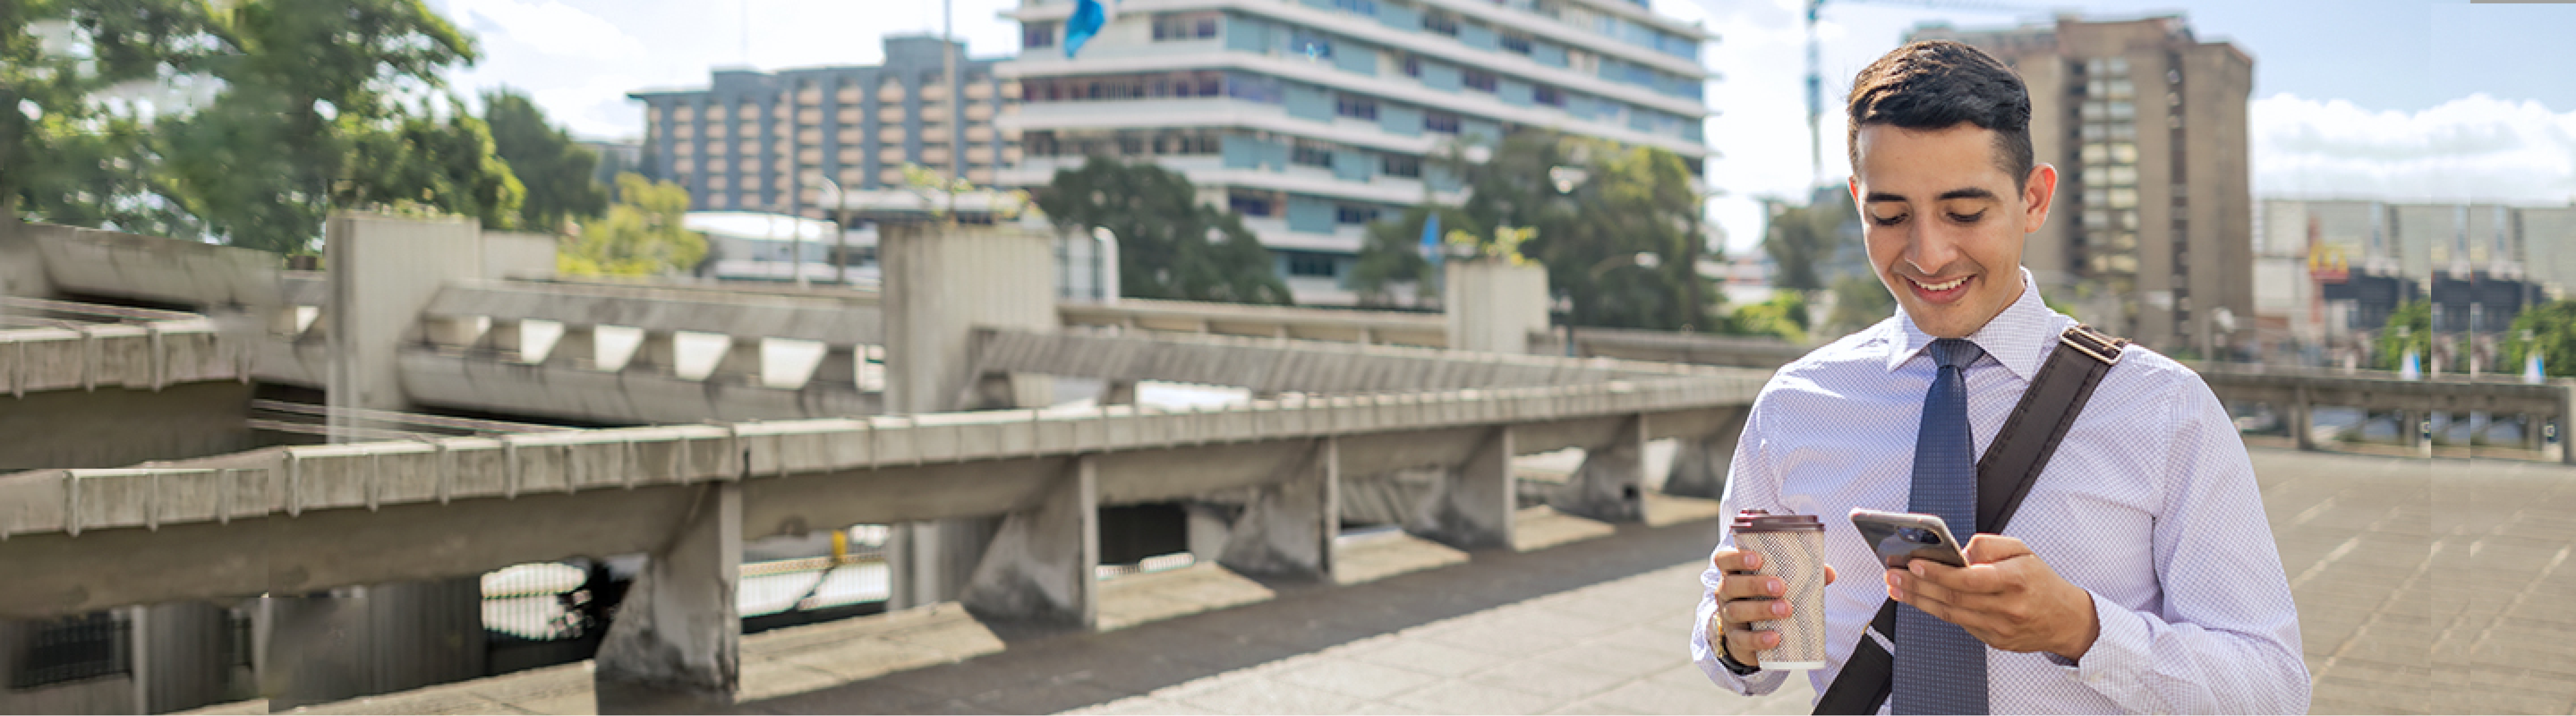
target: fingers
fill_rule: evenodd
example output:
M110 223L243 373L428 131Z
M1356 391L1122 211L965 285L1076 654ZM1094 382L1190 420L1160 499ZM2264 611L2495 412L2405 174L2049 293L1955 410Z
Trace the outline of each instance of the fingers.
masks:
M1792 611L1790 601L1778 599L1744 599L1730 602L1724 602L1720 606L1722 620L1731 624L1742 624L1754 622L1786 619Z
M1760 554L1735 548L1725 548L1717 551L1712 559L1713 566L1722 572L1728 573L1751 572L1761 568L1762 558Z
M1978 534L1973 536L1966 548L1965 553L1972 564L1982 564L1998 562L2020 556L2034 553L2024 542L2016 538L1995 534Z
M1746 665L1758 667L1758 651L1776 647L1782 638L1776 631L1729 631L1726 636L1726 643L1729 655L1737 661Z
M1837 579L1837 573L1831 565L1825 565L1825 581L1827 585L1831 585Z
M1720 601L1747 599L1757 599L1783 596L1786 592L1786 582L1778 577L1754 575L1729 575L1722 580L1717 596Z

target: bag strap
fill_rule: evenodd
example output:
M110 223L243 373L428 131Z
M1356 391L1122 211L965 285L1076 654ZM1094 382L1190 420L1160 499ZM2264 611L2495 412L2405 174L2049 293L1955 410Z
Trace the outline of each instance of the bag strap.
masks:
M1978 532L2001 533L2107 371L2117 364L2128 341L2080 324L2061 334L2059 344L2038 373L1978 465ZM1893 655L1864 632L1847 662L1815 705L1814 714L1875 714L1892 691ZM1893 645L1898 602L1884 601L1868 626ZM2045 434L2031 428L2045 424Z

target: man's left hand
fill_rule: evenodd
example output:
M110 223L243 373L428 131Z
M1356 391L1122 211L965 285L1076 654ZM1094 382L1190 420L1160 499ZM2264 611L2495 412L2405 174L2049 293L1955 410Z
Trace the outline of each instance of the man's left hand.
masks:
M2010 652L2049 652L2074 662L2080 660L2099 634L2099 624L2090 593L2059 576L2019 539L1992 534L1977 534L1968 545L1969 568L1958 568L1926 560L1914 560L1909 570L1887 570L1889 597L1959 626L1988 645Z

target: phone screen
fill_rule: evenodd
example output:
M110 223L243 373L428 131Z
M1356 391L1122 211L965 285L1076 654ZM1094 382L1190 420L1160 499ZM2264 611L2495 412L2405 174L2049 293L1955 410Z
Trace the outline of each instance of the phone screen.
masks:
M1856 509L1851 514L1852 522L1886 567L1896 569L1907 568L1913 559L1924 559L1956 567L1969 565L1960 546L1939 517L1931 515Z

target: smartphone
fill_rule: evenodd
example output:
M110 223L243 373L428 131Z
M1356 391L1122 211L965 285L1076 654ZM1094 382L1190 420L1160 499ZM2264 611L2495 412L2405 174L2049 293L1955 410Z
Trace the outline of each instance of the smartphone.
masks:
M1884 565L1892 569L1906 569L1913 559L1924 559L1956 567L1969 566L1961 543L1953 536L1942 519L1934 515L1880 511L1855 507L1849 517L1864 539L1868 541Z

